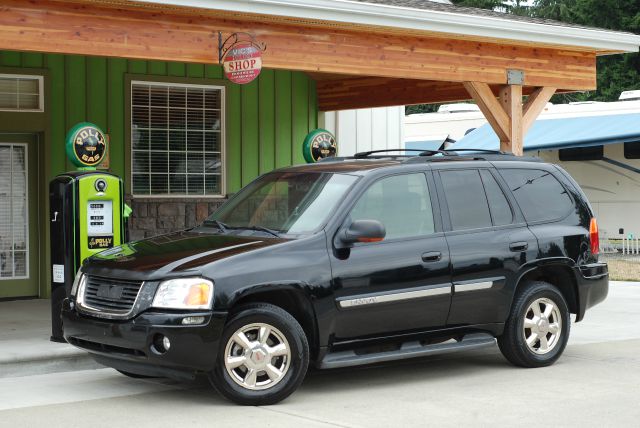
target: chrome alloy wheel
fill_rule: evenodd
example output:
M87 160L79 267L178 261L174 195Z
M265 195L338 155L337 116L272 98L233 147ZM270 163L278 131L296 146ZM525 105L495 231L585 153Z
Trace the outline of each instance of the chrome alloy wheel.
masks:
M230 338L226 346L224 356L225 369L233 381L244 388L251 390L264 390L273 387L283 379L289 369L291 361L291 352L289 344L284 335L277 328L265 323L253 323L238 329Z
M561 313L557 305L551 300L547 298L538 298L528 308L524 316L523 331L523 335L529 350L536 354L541 355L546 354L554 349L560 341L562 330L562 320Z

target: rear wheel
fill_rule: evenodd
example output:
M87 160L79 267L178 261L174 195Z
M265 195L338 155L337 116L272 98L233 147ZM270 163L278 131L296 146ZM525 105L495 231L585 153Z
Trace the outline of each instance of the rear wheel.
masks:
M309 364L309 350L306 336L301 326L289 313L274 305L262 303L257 303L242 307L228 322L223 333L220 350L214 371L210 375L211 382L220 393L234 402L245 405L266 405L276 403L284 399L294 392L304 379Z
M497 339L501 352L512 364L523 367L541 367L551 365L559 358L567 344L570 330L570 316L566 302L559 290L549 283L538 281L525 284L514 300L509 318L506 323L503 335Z

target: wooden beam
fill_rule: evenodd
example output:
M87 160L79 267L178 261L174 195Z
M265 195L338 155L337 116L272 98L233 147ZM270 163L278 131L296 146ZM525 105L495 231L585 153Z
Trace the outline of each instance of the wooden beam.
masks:
M454 82L476 81L497 85L506 85L506 69L517 69L525 72L527 86L547 86L570 90L590 90L596 87L596 51L584 51L469 39L463 36L435 37L429 34L395 34L382 27L346 29L323 21L293 23L281 17L256 16L201 9L168 8L153 4L138 2L119 4L46 0L31 1L17 0L3 0L0 9L0 49L92 55L204 63L217 63L217 35L219 30L225 36L235 32L248 32L267 45L263 58L263 66L269 68L343 74L355 76L372 76Z
M523 108L523 134L525 135L543 110L544 108L556 91L556 88L550 87L540 87L535 90L528 98Z
M464 86L468 92L475 101L487 120L498 136L501 142L510 140L511 135L510 120L509 116L495 96L490 87L486 83L476 82L465 82Z
M518 156L523 156L523 141L524 137L523 128L523 116L522 89L522 85L508 85L501 90L500 99L501 104L508 117L508 138L504 139L500 137L500 151L510 152Z
M500 150L520 156L523 154L523 143L525 134L523 120L523 105L522 101L523 91L522 85L504 85L499 92L499 102L496 98L494 93L487 84L476 82L465 82L465 88L477 103L489 123L497 134L500 141ZM548 95L548 91L536 90L532 95L534 99L527 110L531 116L536 112L543 97Z

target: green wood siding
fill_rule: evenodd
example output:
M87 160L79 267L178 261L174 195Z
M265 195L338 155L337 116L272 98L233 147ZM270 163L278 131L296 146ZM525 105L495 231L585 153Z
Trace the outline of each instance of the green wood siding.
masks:
M14 113L0 112L0 132L34 132L44 137L38 146L39 166L39 198L38 223L42 226L39 231L40 242L49 242L48 200L48 182L54 176L74 168L66 158L64 146L67 131L78 122L89 121L98 124L110 137L110 170L125 179L125 187L129 189L130 144L124 140L128 134L127 103L127 79L134 74L139 81L145 78L190 81L220 85L222 81L226 86L226 192L234 193L261 173L303 161L302 143L306 133L317 127L317 98L315 82L304 73L281 70L264 70L257 80L248 85L241 86L224 81L222 69L219 65L192 64L56 54L0 51L0 68L3 73L45 74L45 113ZM48 297L51 278L49 263L49 245L42 245L39 250L40 297Z
M125 115L126 74L136 75L136 79L146 76L188 79L211 80L211 84L220 84L223 74L220 65L210 65L69 55L0 51L0 67L24 68L49 70L49 110L47 114L50 140L45 143L51 147L49 158L51 176L73 168L64 155L64 143L66 132L75 124L82 121L94 122L110 136L110 170L128 180L130 172L126 169L129 144L125 141L127 122ZM304 162L301 147L305 135L317 126L317 99L314 81L304 73L265 69L257 80L247 85L237 85L227 82L226 99L226 165L227 193L234 193L260 174L278 167ZM0 131L3 124L0 116Z

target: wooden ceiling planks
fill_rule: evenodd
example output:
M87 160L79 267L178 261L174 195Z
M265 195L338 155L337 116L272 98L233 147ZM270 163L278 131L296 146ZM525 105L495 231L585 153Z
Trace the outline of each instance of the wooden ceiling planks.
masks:
M324 76L316 73L309 73L316 81L319 107L320 111L327 111L400 105L408 105L426 103L443 103L463 101L473 98L465 87L464 83L377 77L350 77L331 75ZM490 85L492 92L497 98L502 85ZM523 94L528 95L535 91L536 87L523 87Z

